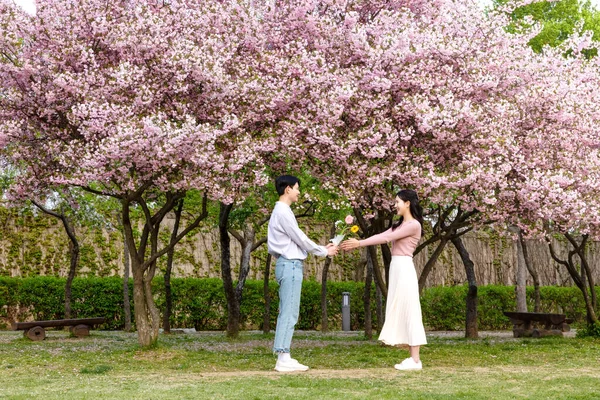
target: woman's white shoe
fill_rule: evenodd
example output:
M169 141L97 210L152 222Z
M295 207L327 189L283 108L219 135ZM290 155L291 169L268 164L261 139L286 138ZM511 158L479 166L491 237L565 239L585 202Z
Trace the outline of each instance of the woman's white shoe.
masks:
M422 365L421 361L417 362L416 362L410 357L406 359L401 362L403 363L397 364L393 367L398 370L420 370L422 369Z

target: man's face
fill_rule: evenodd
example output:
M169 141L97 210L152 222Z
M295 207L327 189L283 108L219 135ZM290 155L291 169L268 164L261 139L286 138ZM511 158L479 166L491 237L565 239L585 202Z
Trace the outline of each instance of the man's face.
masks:
M286 189L286 192L292 202L297 202L299 198L300 192L298 183L297 183L292 187L288 186Z

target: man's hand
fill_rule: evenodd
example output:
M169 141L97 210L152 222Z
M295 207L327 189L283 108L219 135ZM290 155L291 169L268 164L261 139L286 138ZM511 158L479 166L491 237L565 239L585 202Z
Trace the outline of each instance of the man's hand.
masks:
M332 243L331 243L326 246L328 252L328 256L333 256L337 254L338 250L338 246Z

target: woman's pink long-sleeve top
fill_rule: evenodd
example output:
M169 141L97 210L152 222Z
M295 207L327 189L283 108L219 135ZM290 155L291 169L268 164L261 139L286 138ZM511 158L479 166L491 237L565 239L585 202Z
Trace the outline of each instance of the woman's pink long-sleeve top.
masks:
M421 237L421 224L415 219L405 222L404 222L394 230L391 228L384 232L359 241L359 247L382 244L392 242L392 248L391 250L392 256L408 256L412 257L418 243Z

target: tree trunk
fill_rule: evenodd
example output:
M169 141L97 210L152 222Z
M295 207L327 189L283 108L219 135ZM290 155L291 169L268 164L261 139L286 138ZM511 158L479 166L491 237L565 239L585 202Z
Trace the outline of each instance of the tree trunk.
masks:
M152 293L152 281L154 277L154 271L156 267L152 265L151 269L153 270L147 272L143 279L144 285L144 291L145 295L146 305L150 318L151 333L153 340L152 345L156 344L158 337L160 326L161 320L160 316L160 312L154 301Z
M367 251L368 253L367 260L371 259L371 272L375 279L377 285L379 285L381 292L387 297L387 285L383 278L378 262L377 252L375 246L368 246Z
M380 247L382 252L382 256L384 265L386 288L389 283L389 270L391 262L392 255L391 254L391 250L388 244L382 244Z
M268 222L269 218L265 218L255 223L250 220L245 222L242 232L228 228L228 220L233 204L228 206L228 210L221 209L220 229L227 229L227 233L233 236L240 244L242 248L237 285L233 289L233 283L227 283L224 277L224 286L230 284L232 289L224 287L226 298L228 291L233 290L235 299L233 303L229 305L227 309L237 313L237 315L228 314L228 324L236 324L239 326L241 319L240 310L245 283L250 270L251 253L263 244L267 242L266 238L256 241L256 237L257 229ZM225 232L221 234L222 239L227 241L226 246L229 247L229 237L224 238ZM222 257L230 258L230 251L227 249L228 255L225 256L222 248ZM268 271L267 271L265 283L268 292ZM229 270L228 275L232 274L230 266L224 267ZM268 256L268 262L267 269L270 265L270 256ZM230 262L222 262L222 266ZM237 337L237 333L232 332L233 335Z
M70 252L70 266L68 275L65 287L65 319L71 319L72 315L71 314L72 288L72 284L75 276L79 261L80 250L79 245L75 238L75 241L70 242L69 246Z
M376 326L380 332L382 328L385 321L385 315L383 305L383 298L382 293L379 287L379 286L376 285L376 312L377 322Z
M175 248L173 247L167 252L167 263L164 277L165 297L165 308L163 316L163 330L165 334L170 334L170 319L172 312L172 301L171 278ZM184 203L184 199L181 199L175 210L175 217L174 226L171 234L170 243L173 244L176 240L178 233L180 221Z
M523 237L521 229L518 234L519 236L519 240L523 252L523 256L526 267L532 278L534 286L534 312L540 312L541 306L540 288L540 284L539 277L529 258L527 244Z
M230 241L228 229L228 224L229 216L234 204L227 204L220 203L219 229L221 250L221 271L224 289L227 302L228 319L227 324L227 336L233 338L238 337L239 333L239 320L240 310L231 274L231 260Z
M328 272L332 261L332 257L326 257L325 263L322 271L321 290L321 332L328 332L328 321L327 298L327 286ZM333 224L330 230L330 237L335 236L335 224Z
M371 340L373 336L372 322L371 305L371 289L373 277L373 270L374 268L371 256L371 252L367 251L367 269L363 299L364 304L365 326L365 337Z
M147 306L153 302L152 293L147 291L148 288L145 283L143 273L140 265L136 262L134 257L132 260L132 271L134 283L133 295L134 303L134 311L136 326L138 334L138 340L141 346L148 347L155 345L158 337L158 324L155 324L152 318L154 314Z
M528 310L527 306L526 285L527 269L522 242L517 238L517 257L516 280L516 312L527 312ZM521 232L518 227L518 234L520 237Z
M332 259L331 257L327 257L325 261L322 273L321 292L321 332L328 332L328 321L327 298L327 277L329 269Z
M247 224L244 229L244 237L245 239L242 243L242 250L240 264L240 268L238 276L238 281L235 289L236 299L238 306L238 310L241 305L243 291L250 268L251 254L254 249L256 232L254 228L249 224ZM238 315L237 319L240 320L242 316Z
M586 245L588 239L588 235L584 235L584 240L581 247L579 251L581 259L582 275L585 271L585 275L587 278L588 286L590 291L591 299L591 303L592 309L596 310L597 306L597 298L595 288L595 281L589 263L588 265L587 251L588 247Z
M80 248L74 229L68 218L62 215L61 220L70 240L69 248L70 250L70 266L65 288L65 319L71 319L72 286L72 284L79 264Z
M586 316L588 324L591 325L598 323L598 319L595 310L595 305L596 297L595 293L594 282L585 253L585 249L588 238L588 235L583 235L581 243L577 243L574 237L567 233L563 235L570 243L574 250L569 251L567 260L563 260L558 257L550 240L546 235L546 239L552 258L558 263L565 266L571 277L576 285L580 290L583 296L586 307ZM577 270L576 262L574 258L575 256L579 257L581 264L581 272Z
M267 254L267 259L266 259L264 276L263 287L264 298L265 304L263 320L263 333L265 334L269 333L271 329L270 316L270 309L271 299L269 287L270 271L270 267L272 258L271 254Z
M470 258L469 254L464 245L460 237L456 237L451 240L458 252L464 265L469 285L466 302L466 317L465 338L478 338L477 313L477 305L478 301L477 294L477 289L478 291L474 270L474 264Z
M131 307L129 293L130 266L130 257L129 248L125 242L124 249L124 272L123 285L124 307L124 329L126 332L130 332L134 329L132 327L131 312Z
M422 271L418 281L419 285L419 291L421 295L424 288L429 274L433 269L434 265L444 249L447 243L448 239L443 237L439 242L435 250L426 263Z
M584 298L586 302L587 316L587 320L590 325L597 323L598 319L596 313L597 301L596 297L595 284L591 269L587 260L587 256L586 252L589 235L582 235L582 241L578 246L575 239L569 234L565 234L565 237L569 240L580 260L581 278L582 291L584 291ZM574 264L572 257L569 257L569 263ZM589 298L585 295L589 293Z
M147 284L146 279L147 269L143 266L143 261L145 253L145 245L138 254L136 250L135 239L130 219L129 210L129 204L125 199L123 202L123 213L122 217L125 240L125 245L129 247L130 258L134 285L133 291L134 309L134 315L138 337L138 342L143 347L148 347L153 346L157 343L159 326L158 313L153 298L150 285Z

